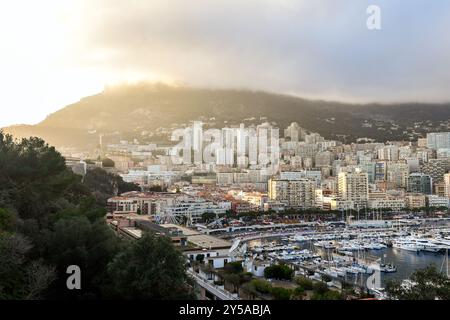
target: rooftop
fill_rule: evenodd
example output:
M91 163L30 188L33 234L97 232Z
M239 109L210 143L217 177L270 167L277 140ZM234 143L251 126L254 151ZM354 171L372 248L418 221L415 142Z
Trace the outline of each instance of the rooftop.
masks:
M188 241L199 247L209 249L215 249L222 248L231 247L232 243L226 240L209 235L204 234L196 230L188 228L183 226L172 224L161 224L160 227L169 229L175 228L179 230L186 236Z

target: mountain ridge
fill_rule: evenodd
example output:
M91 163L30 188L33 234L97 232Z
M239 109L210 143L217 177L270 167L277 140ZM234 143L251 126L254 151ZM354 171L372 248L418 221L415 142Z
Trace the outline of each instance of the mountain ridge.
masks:
M6 127L4 131L20 138L32 135L40 136L55 145L73 146L80 147L87 144L90 148L97 143L99 133L120 138L135 138L147 142L159 132L164 132L173 127L187 125L193 120L203 120L210 126L221 127L242 122L249 124L256 123L265 118L282 128L295 121L308 130L320 133L328 138L343 139L350 142L360 137L366 137L380 141L388 139L410 139L424 134L433 129L442 131L449 128L450 110L450 103L394 103L390 104L372 103L361 104L307 99L290 95L254 90L226 89L207 89L178 86L140 84L106 88L100 93L83 98L49 115L37 125L18 125ZM256 118L252 121L244 120L250 118Z

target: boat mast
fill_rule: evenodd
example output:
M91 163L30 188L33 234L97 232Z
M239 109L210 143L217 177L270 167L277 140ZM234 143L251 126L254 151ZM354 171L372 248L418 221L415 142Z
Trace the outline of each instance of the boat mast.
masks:
M445 251L445 259L447 259L447 278L449 278L448 273L448 246L447 249Z
M441 267L441 273L443 270L445 265L446 269L446 275L449 279L449 271L448 254L448 247L445 252L445 254Z

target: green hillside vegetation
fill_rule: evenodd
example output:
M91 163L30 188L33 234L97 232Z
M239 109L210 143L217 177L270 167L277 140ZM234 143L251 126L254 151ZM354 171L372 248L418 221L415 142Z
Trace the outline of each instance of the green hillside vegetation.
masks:
M210 126L222 127L227 124L252 123L260 123L260 117L267 117L268 121L275 121L280 128L284 128L295 120L305 129L319 133L328 138L342 139L343 134L349 142L361 137L369 137L380 141L392 139L400 139L409 138L402 132L406 129L424 133L427 129L425 124L413 128L416 122L430 121L428 128L444 130L448 129L437 125L443 121L450 119L450 104L405 103L401 104L350 104L327 101L314 101L292 96L259 91L199 89L184 87L174 87L163 85L140 84L131 86L122 86L109 88L98 94L85 98L50 115L42 122L34 126L12 126L4 130L18 137L39 136L53 145L77 146L95 148L98 144L99 133L105 134L105 139L119 140L136 138L142 141L168 138L157 135L156 130L162 128L169 129L173 126L188 125L191 120L206 120ZM154 132L153 136L142 135L143 131ZM362 126L367 121L373 126ZM391 129L393 123L399 128Z
M88 176L88 183L81 183L81 176L75 175L66 167L64 158L53 148L40 139L33 138L16 141L10 136L0 133L0 299L86 299L127 298L177 299L192 298L193 294L185 269L185 260L180 252L166 239L148 234L141 239L133 242L119 239L107 225L105 219L106 211L100 200L116 192L108 186L129 188L130 186L117 181L117 177L97 171ZM81 270L81 290L68 290L66 284L68 274L66 273L68 265L78 265ZM155 269L168 270L166 278L150 271ZM133 279L135 270L148 270L139 275L139 281Z

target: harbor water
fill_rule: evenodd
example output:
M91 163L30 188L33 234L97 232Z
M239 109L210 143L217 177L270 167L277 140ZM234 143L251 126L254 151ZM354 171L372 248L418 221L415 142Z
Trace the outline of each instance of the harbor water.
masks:
M444 260L445 254L441 253L434 253L422 251L417 253L394 248L385 248L387 249L375 250L370 250L369 253L374 256L377 256L387 263L393 263L397 268L397 272L391 273L381 273L382 283L389 279L401 280L409 278L414 271L425 268L430 265L434 265L439 271L441 268ZM446 266L444 266L444 270L446 270Z
M381 273L381 282L384 287L387 280L401 280L408 279L415 270L426 268L431 265L433 265L439 270L445 271L447 267L444 263L445 253L433 253L424 251L416 252L408 251L397 248L388 247L380 250L365 250L361 254L373 257L377 257L381 259L381 261L387 264L391 263L396 266L397 271L392 273ZM270 243L283 244L287 243L279 238L268 238L266 239L249 241L250 247L257 245ZM313 246L311 241L295 242L288 242L295 245L302 249L307 249L311 250ZM362 279L360 274L357 279L354 275L349 275L348 282L358 282L365 283L364 279L371 275L368 274L364 274ZM324 258L328 255L322 250L318 250Z

